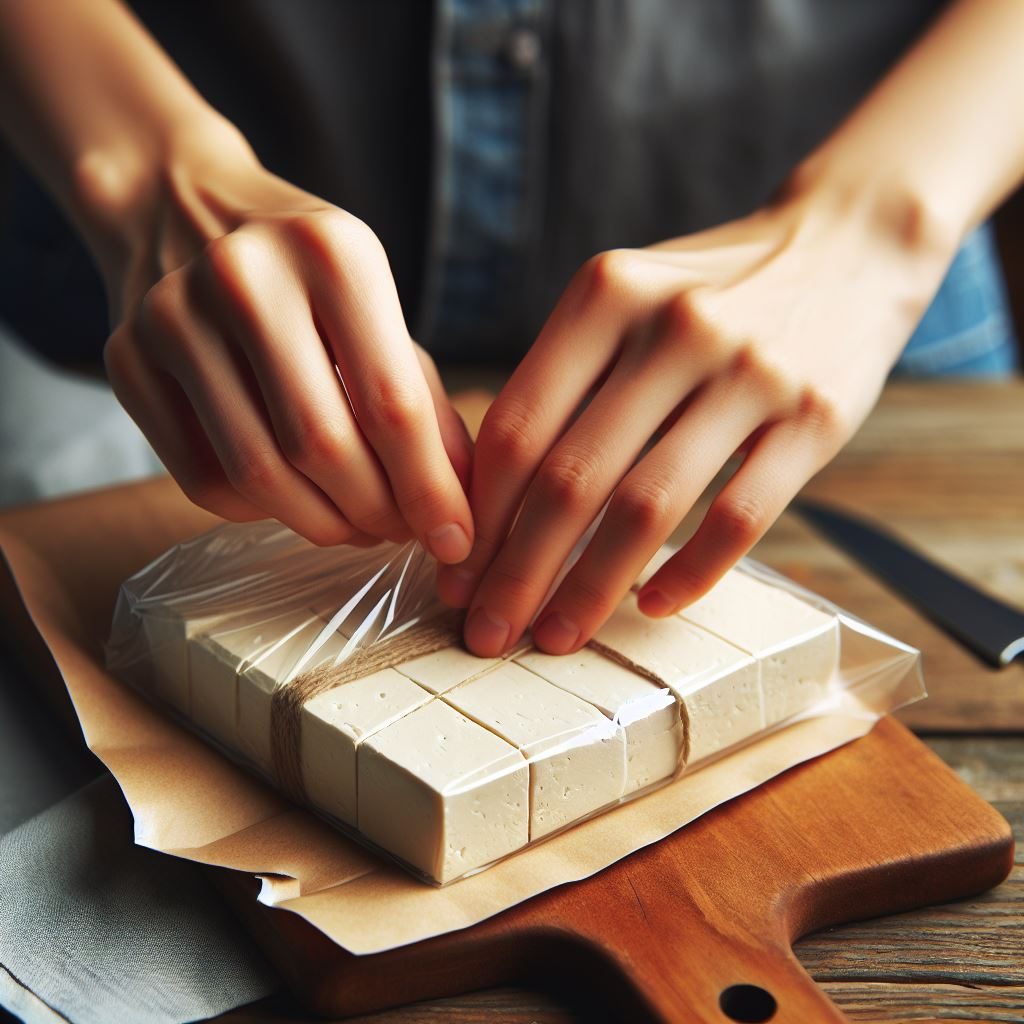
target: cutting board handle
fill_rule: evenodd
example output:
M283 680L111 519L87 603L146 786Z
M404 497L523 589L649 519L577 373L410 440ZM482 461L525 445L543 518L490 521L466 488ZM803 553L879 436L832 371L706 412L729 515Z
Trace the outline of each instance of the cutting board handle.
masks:
M592 902L574 903L559 931L568 945L575 944L578 963L574 964L575 986L585 985L588 977L618 1002L635 1003L656 1024L698 1021L719 1024L729 1021L770 1021L774 1024L829 1024L848 1020L811 979L792 952L789 934L782 926L765 928L764 908L751 906L749 918L742 910L742 893L734 892L667 894L651 872L637 872L632 878L622 872L628 891L611 896L603 905L616 910L596 913ZM696 912L680 913L680 900L699 903Z

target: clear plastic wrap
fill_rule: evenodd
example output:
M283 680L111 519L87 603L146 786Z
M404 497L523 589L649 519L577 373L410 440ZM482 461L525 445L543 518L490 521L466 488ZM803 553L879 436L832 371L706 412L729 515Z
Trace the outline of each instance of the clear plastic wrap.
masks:
M242 763L368 846L389 855L429 882L445 885L804 718L827 714L839 704L873 718L922 695L917 653L762 566L746 560L695 606L665 620L647 619L629 596L591 642L575 655L549 657L524 642L500 659L478 659L460 647L460 616L436 600L433 559L415 544L321 550L273 523L222 526L170 550L122 585L107 651L109 668Z

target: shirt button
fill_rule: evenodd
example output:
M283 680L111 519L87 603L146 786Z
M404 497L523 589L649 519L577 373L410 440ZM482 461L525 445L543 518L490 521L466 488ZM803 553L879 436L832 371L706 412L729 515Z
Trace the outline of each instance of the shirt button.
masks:
M536 31L530 28L520 27L513 30L507 38L504 50L507 61L515 68L522 70L530 69L537 64L541 54L541 41Z

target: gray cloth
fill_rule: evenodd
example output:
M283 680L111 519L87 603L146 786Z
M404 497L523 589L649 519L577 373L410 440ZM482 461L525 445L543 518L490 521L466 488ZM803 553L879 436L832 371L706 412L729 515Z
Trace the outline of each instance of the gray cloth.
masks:
M24 347L4 325L0 323L0 507L47 498L162 473L161 464L141 432L119 404L107 383L57 368Z
M0 1004L30 1024L51 1024L57 1018L80 1024L173 1024L212 1016L268 995L280 984L276 973L228 911L197 866L133 845L131 816L115 782L105 771L50 806L45 806L100 770L98 763L71 742L58 724L48 720L21 674L0 664L0 834Z

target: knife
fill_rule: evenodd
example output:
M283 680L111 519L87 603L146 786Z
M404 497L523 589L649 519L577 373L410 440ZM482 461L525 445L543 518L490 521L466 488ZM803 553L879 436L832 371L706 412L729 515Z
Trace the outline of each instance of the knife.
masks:
M932 561L883 529L832 507L801 498L790 506L814 528L900 594L947 633L987 663L997 668L1004 667L1024 651L1024 613L993 597Z

